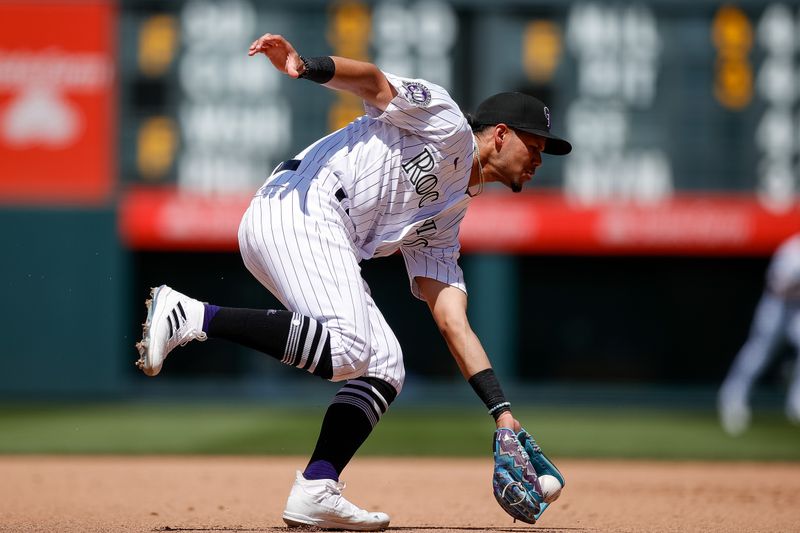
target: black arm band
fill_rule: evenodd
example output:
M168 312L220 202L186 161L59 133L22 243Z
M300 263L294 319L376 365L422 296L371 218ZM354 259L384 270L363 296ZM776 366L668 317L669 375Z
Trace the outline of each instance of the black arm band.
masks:
M468 382L476 393L488 408L490 414L497 420L502 412L510 411L511 404L506 399L503 393L499 382L493 370L491 368L480 371L469 378Z
M304 71L299 77L321 84L328 82L334 77L335 71L335 64L332 58L328 56L311 57L307 58L300 56L305 66Z

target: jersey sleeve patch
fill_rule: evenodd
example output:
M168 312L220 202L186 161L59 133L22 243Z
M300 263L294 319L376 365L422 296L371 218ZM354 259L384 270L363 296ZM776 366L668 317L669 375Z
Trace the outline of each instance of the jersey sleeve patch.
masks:
M387 80L395 89L397 93L384 109L377 108L365 101L364 105L367 116L419 136L432 143L439 143L458 132L466 133L471 139L471 130L463 113L444 88L425 80L400 77L384 72Z
M431 90L425 85L417 81L403 81L402 85L404 92L403 97L411 103L419 107L427 107L431 101Z

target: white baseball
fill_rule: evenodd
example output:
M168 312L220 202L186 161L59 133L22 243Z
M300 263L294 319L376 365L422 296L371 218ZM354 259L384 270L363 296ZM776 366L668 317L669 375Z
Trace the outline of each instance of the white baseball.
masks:
M562 487L557 478L551 475L542 475L537 478L542 489L543 498L545 503L552 503L559 497Z

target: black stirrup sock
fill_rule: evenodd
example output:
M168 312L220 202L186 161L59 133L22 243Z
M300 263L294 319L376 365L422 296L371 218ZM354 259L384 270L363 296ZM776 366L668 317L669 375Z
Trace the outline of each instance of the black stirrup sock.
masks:
M208 324L207 334L212 337L225 339L264 353L288 365L303 369L326 380L333 376L330 348L330 335L326 327L314 319L300 314L282 310L266 310L220 307Z
M381 379L368 377L361 377L349 381L336 393L325 415L315 449L309 461L309 466L318 461L327 461L339 475L369 435L382 416L396 397L397 393L394 387Z

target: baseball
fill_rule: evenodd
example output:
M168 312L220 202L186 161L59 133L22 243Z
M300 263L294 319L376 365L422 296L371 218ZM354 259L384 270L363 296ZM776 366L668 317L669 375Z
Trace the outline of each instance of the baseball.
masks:
M542 491L544 502L549 504L555 501L560 495L562 487L557 478L551 475L543 475L538 478Z

